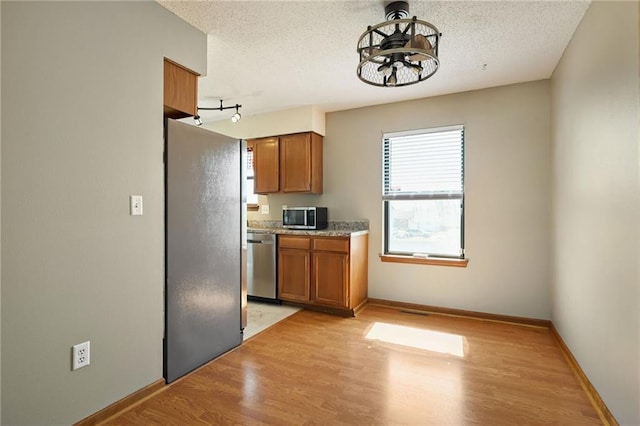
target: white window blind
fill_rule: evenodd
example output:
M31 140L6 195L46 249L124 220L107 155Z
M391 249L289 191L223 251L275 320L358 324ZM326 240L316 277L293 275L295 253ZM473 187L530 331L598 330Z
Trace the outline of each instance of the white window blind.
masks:
M383 200L424 199L462 199L464 188L463 151L464 129L462 125L417 131L385 134L383 146Z

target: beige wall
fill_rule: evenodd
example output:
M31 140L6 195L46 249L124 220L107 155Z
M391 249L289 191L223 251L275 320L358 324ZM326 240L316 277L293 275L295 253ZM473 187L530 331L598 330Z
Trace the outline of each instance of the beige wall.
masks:
M639 15L637 2L593 2L579 26L552 77L553 200L554 248L552 281L553 321L577 360L621 425L640 425L640 316L640 276L638 267L640 233L639 120L639 48L638 39Z
M282 205L320 205L329 207L330 220L370 219L369 297L526 317L549 318L550 182L549 81L540 81L458 94L331 113L327 114L324 148L324 195L272 195L261 198L261 203L269 202L271 215L252 213L250 219L280 218ZM466 165L466 249L470 261L467 269L433 266L381 263L378 257L382 245L381 162L381 135L387 132L443 126L465 124Z
M223 134L234 137L246 139L263 137L310 131L325 135L325 113L312 106L304 106L296 108L257 115L249 116L243 116L239 122L235 123L228 119L203 124L204 128ZM221 111L215 114L223 114ZM190 118L185 121L192 121Z
M163 299L164 274L163 127L162 96L164 55L199 72L206 71L206 36L153 2L2 2L2 189L2 424L71 424L162 377ZM91 366L71 372L71 345L91 340ZM144 216L128 216L128 195L144 195Z

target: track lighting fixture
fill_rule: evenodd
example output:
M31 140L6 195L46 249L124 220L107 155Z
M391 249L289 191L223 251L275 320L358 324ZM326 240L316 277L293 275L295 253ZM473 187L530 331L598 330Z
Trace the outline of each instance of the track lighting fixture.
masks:
M236 110L235 114L231 118L231 122L236 123L241 119L241 115L238 110L243 106L238 104L231 106L223 106L223 100L220 100L220 107L197 107L197 110L212 110L221 111L235 108ZM199 126L203 124L200 116L197 113L194 117L197 126Z

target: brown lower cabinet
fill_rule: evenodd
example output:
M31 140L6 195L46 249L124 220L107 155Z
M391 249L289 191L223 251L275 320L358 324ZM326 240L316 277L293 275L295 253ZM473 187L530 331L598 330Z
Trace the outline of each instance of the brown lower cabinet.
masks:
M344 237L331 237L287 235L278 235L278 295L281 300L291 302L305 306L353 316L367 299L368 273L368 234L358 234Z

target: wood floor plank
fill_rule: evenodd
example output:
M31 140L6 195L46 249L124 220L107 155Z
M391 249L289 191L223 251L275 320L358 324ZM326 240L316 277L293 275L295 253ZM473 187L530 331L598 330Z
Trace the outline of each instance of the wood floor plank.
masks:
M109 425L148 425L275 424L387 425L392 424L427 425L534 425L545 424L589 425L602 423L555 342L548 329L434 314L426 316L404 313L395 308L368 306L355 318L342 318L318 312L300 311L190 375L105 423ZM378 339L366 338L369 333L377 333Z

